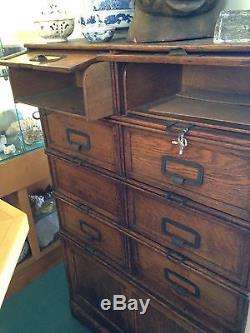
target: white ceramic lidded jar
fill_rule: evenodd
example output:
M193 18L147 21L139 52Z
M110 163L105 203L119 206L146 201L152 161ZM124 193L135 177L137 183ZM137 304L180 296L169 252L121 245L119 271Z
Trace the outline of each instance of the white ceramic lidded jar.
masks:
M80 20L82 26L85 27L89 25L98 24L102 24L109 25L118 29L121 28L128 28L133 19L134 5L134 0L84 0L84 12Z
M57 42L66 41L69 36L73 33L74 27L74 17L68 14L66 10L61 6L58 0L46 0L46 3L43 5L40 17L34 23L36 30L41 37L46 39L49 42Z

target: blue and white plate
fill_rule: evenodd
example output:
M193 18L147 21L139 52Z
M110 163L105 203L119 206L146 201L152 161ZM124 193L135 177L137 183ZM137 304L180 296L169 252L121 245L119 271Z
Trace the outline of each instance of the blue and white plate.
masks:
M128 28L133 19L134 5L134 0L90 0L92 9L90 13L89 11L80 18L80 22L82 26L87 26L93 24L102 24L111 25L117 28Z

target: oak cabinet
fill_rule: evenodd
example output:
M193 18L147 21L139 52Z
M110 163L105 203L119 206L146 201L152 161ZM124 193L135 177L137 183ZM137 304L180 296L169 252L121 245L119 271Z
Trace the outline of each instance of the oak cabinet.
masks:
M97 332L134 333L244 333L248 330L250 277L249 273L250 217L249 213L250 191L250 123L249 46L221 46L199 41L178 43L136 44L118 41L110 44L89 44L74 42L63 44L29 45L26 53L3 61L10 69L10 77L16 99L39 107L61 223L61 234L70 290L72 311L77 318ZM102 310L101 305L102 299L111 299L118 294L130 299L151 299L145 316L136 311ZM37 61L38 54L48 57L43 61ZM179 48L184 50L180 56Z

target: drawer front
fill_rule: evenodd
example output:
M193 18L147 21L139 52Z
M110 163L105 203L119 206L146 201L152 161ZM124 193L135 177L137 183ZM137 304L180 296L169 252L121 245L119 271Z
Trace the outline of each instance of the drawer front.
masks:
M113 272L107 267L92 258L84 251L69 242L64 240L63 242L66 255L66 259L68 274L72 291L71 295L73 302L79 304L82 310L89 315L100 324L106 325L103 321L105 317L116 325L118 329L116 330L109 327L109 332L148 333L204 333L208 330L203 329L194 322L189 320L184 316L176 312L171 308L165 304L164 307L157 302L148 294L143 290L137 286L130 284L129 281ZM125 295L127 300L137 300L139 304L142 299L144 305L150 301L144 314L140 314L142 309L141 305L130 310L116 311L111 310L103 311L100 306L102 299L108 299L112 301L114 295ZM100 314L104 317L97 317Z
M123 202L122 197L123 191L121 185L110 178L105 177L79 166L77 166L71 162L50 156L49 159L51 166L52 173L55 190L63 195L72 197L75 201L86 203L90 208L94 208L99 212L116 221L122 222L122 212L121 203Z
M125 266L125 255L124 251L125 247L125 240L123 235L115 229L109 226L100 220L89 215L81 210L82 209L77 207L60 200L57 200L57 206L60 213L60 217L61 225L64 231L65 231L77 239L77 241L81 244L87 245L91 250L98 254L104 255L109 258L116 263L122 266Z
M127 176L129 177L166 190L170 190L189 197L196 201L227 213L238 216L249 221L249 211L250 167L249 158L238 152L231 149L227 149L215 144L202 142L189 138L189 145L184 151L184 155L178 155L179 149L171 143L175 138L154 132L127 128L125 129L126 167Z
M230 289L220 285L194 270L192 270L187 266L174 263L161 253L156 252L146 246L133 241L134 261L134 268L136 273L137 279L168 301L186 311L192 316L206 316L215 320L230 328L237 330L242 327L243 310L247 302L242 296Z
M155 309L151 306L148 312L145 316L141 316L139 315L137 316L138 328L137 332L140 333L149 333L147 332L154 333L188 333L188 331L187 331L182 328L177 324L171 320L169 320L167 316L160 312Z
M101 303L103 299L109 299L112 303L113 299L113 295L126 295L126 289L125 284L114 275L113 272L103 265L92 258L85 252L67 242L66 249L66 257L72 293L72 297L75 302L81 305L84 310L88 310L89 307L95 309L97 314L109 320L109 321L117 326L117 330L111 330L111 332L128 332L128 312L126 311L102 310ZM93 319L98 320L96 315Z
M191 332L200 333L205 331L199 329L187 321L184 320L181 316L174 312L162 307L154 301L148 296L136 292L131 296L135 299L139 299L139 298L143 299L145 305L146 300L150 298L150 303L147 312L143 315L137 314L136 317L137 326L136 333L186 333Z
M111 171L119 172L119 168L117 159L118 139L118 135L117 126L102 122L91 122L87 123L83 118L47 111L43 121L45 130L48 148L58 151L71 157L75 157Z
M142 192L137 190L129 189L128 193L129 197L129 222L130 228L155 241L166 247L171 249L169 252L169 258L176 261L185 261L185 256L191 256L192 259L212 270L246 287L248 279L248 269L250 265L250 260L248 255L250 246L250 233L248 230L234 226L227 222L188 206L188 200L186 204L179 205L173 201L165 199L161 197ZM176 257L175 252L182 255Z

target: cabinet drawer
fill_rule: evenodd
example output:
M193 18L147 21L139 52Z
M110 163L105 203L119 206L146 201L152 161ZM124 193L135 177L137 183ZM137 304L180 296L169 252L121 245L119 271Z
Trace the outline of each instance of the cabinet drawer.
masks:
M87 209L94 208L95 210L121 224L123 220L122 208L123 196L123 190L122 185L110 178L101 175L77 165L72 162L63 159L50 156L49 159L51 167L54 186L56 191L66 196L70 197L74 200L84 204L81 206L87 205Z
M88 121L100 119L112 115L115 111L115 102L113 96L112 70L109 62L97 62L98 52L89 51L43 50L29 50L26 54L13 55L1 60L1 64L9 66L9 75L15 101L68 114L77 114L82 116Z
M187 331L182 328L177 324L169 319L167 316L160 312L155 308L154 309L151 303L151 306L147 314L143 316L138 315L137 317L138 327L138 333L164 333L162 332L171 333L188 333L188 331Z
M135 299L143 299L145 304L146 299L150 299L150 303L147 311L144 315L136 314L137 329L136 329L135 333L189 333L187 332L197 333L206 332L199 328L193 323L186 320L181 316L168 308L164 308L156 302L152 300L150 296L140 293L137 291L131 296Z
M112 171L119 172L119 161L117 160L118 152L118 131L116 126L105 122L91 122L87 123L83 118L54 112L47 111L45 117L42 117L45 130L46 138L48 148L56 150L71 157L72 156Z
M109 332L146 333L204 333L208 331L200 326L197 322L191 321L181 314L176 312L166 304L162 306L150 295L146 293L143 289L131 284L124 276L119 275L89 255L85 251L80 249L68 241L63 240L64 248L65 248L67 268L72 292L71 296L74 303L79 304L82 310L95 321L104 326L109 328ZM114 295L123 295L128 299L138 300L141 299L145 305L147 300L150 299L145 315L140 313L142 306L138 307L138 311L129 310L117 311L112 310L102 311L100 304L103 299L108 299L112 301ZM103 318L107 319L106 323Z
M193 139L191 135L188 137L189 145L185 150L183 155L178 155L179 150L171 141L177 138L158 133L129 128L125 128L125 135L126 159L126 171L128 177L144 182L148 184L168 191L170 190L189 197L198 202L233 215L249 220L250 174L250 166L248 154L241 151L226 148L223 144L206 140Z
M137 279L154 291L161 297L167 301L185 310L190 316L206 317L211 320L217 321L230 329L236 332L240 331L242 324L242 320L248 301L240 294L229 288L210 279L204 275L185 265L181 264L177 264L169 260L164 254L154 251L146 246L133 241L134 261L134 268L136 273Z
M230 223L198 210L192 206L192 200L186 200L181 204L177 204L179 196L173 196L168 199L158 196L132 189L128 189L129 203L129 222L130 228L155 241L166 247L171 249L168 256L174 260L185 260L185 256L187 255L197 262L237 283L247 287L248 277L248 272L250 265L250 260L248 255L250 246L250 232L246 229L232 225ZM175 251L182 255L175 259Z
M81 244L87 245L92 251L93 249L95 253L103 255L109 258L117 264L121 266L125 266L125 237L120 232L113 228L109 226L100 220L91 216L85 212L81 210L81 206L78 207L61 200L57 200L57 205L60 215L60 220L63 230L71 235Z
M102 324L111 330L110 332L118 333L130 332L128 328L129 324L128 315L128 311L101 310L101 301L104 299L108 299L113 302L113 295L126 295L126 288L125 283L121 280L109 269L94 259L86 252L67 242L65 247L66 251L66 257L72 293L72 299L81 306L81 307L86 313L90 313L93 319L97 321L99 325Z

